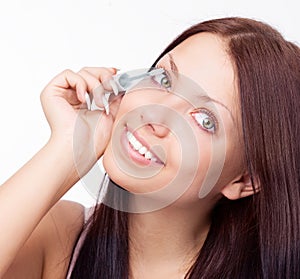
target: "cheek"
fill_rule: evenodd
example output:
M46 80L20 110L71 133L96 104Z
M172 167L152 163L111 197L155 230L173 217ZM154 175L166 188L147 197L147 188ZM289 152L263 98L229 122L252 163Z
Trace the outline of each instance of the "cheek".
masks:
M136 89L131 92L127 93L124 95L120 104L117 117L119 117L119 118L129 112L140 107L145 104L151 103L151 96L153 99L153 95L157 94L157 92L156 92L151 89L146 89L140 90L142 89Z
M187 191L197 192L196 197L204 186L206 192L210 192L216 183L215 178L220 176L220 163L224 156L224 142L216 139L212 136L203 131L193 123L191 118L184 119L181 117L180 121L187 123L182 125L187 131L174 126L173 120L169 125L176 131L168 140L164 139L160 139L161 147L166 155L166 165L155 175L147 179L140 179L138 172L134 175L130 175L117 166L120 159L114 152L113 146L117 143L111 141L106 149L103 160L104 167L113 181L125 188L130 192L143 193L155 191L162 189L168 189L161 195L168 195L170 191L177 192L182 194ZM123 97L114 125L113 133L126 122L122 123L129 111L131 111L140 106L140 102L141 98L137 98L137 94L143 93L133 92ZM142 99L144 103L149 102L145 93L145 98ZM130 121L135 121L135 119L130 119ZM118 126L121 122L122 125Z
M226 130L221 130L215 135L210 135L203 131L198 132L199 136L197 139L199 144L199 163L196 177L193 183L193 193L197 193L197 198L204 198L211 193L215 193L219 186L232 177L236 170L239 169L240 163L240 153L238 152L239 146L236 140L232 136L232 131L228 131Z
M216 193L220 192L225 186L240 178L240 175L243 174L243 173L245 169L243 147L241 143L236 139L238 138L231 138L231 139L227 145L226 154L224 163L221 174L220 173L219 178L214 189Z
M203 132L199 132L203 135L199 137L198 141L199 145L198 156L198 162L191 160L186 163L186 171L185 175L188 176L194 175L194 178L191 184L190 188L192 193L196 193L195 197L198 198L200 192L206 187L206 192L207 190L208 194L215 185L214 178L219 174L220 170L219 164L215 164L221 159L213 142L210 136L203 134Z

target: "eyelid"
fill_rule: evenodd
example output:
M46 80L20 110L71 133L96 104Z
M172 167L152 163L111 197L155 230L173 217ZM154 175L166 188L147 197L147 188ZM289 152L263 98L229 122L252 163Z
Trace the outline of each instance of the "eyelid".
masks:
M214 113L210 110L206 108L200 107L202 108L197 108L190 112L190 113L193 117L193 118L198 125L205 131L211 133L216 133L218 130L219 126L219 122L217 118ZM211 132L206 129L203 128L196 120L193 115L193 114L197 114L195 113L204 113L208 115L214 121L215 125L215 131Z
M159 69L163 69L164 71L164 73L170 82L172 88L173 83L171 74L170 74L169 70L168 70L162 65L156 65L156 67L154 68Z

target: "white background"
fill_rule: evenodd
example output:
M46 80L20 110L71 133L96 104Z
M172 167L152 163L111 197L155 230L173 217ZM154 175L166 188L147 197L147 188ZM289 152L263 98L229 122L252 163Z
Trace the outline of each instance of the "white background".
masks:
M181 1L169 0L151 0L147 1L137 0L53 0L49 1L31 0L16 0L0 1L0 100L1 104L0 115L1 138L0 145L0 185L6 180L44 145L49 137L50 132L41 107L39 97L41 91L51 78L65 68L69 68L76 71L85 66L112 66L125 70L148 67L171 40L187 27L200 21L217 17L232 16L243 16L261 20L271 24L283 33L285 37L295 42L300 42L300 18L297 0L291 1L258 0L244 1L233 0L229 1L218 1L208 0L204 1L188 0ZM91 205L94 201L79 181L64 198L77 201L87 206Z

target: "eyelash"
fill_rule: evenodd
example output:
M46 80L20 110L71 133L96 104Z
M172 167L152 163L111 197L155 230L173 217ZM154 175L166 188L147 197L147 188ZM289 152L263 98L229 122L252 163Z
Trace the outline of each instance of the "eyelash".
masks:
M159 83L159 85L168 91L171 89L172 85L172 79L170 74L166 68L161 65L158 65L154 68L157 69L163 69L164 71L165 72L161 75L164 75L167 79L169 81L170 85L169 87L165 87L159 82L155 81L158 83ZM155 79L155 76L152 78Z
M196 123L200 128L206 132L213 134L215 134L217 132L219 123L214 113L209 110L205 108L199 108L190 113L194 119ZM196 116L195 115L200 113L205 114L213 121L214 125L214 130L212 131L204 127L203 126L203 125L196 120Z
M217 118L213 112L205 108L199 108L191 112L191 113L197 125L203 130L211 134L215 134L217 132L219 123L217 119ZM214 123L214 130L212 131L210 131L204 127L196 120L194 115L198 113L202 113L207 115ZM164 74L170 83L170 87L172 87L172 80L171 76L166 68L161 65L158 65L154 68L156 69L160 69L160 68L164 70ZM160 86L169 91L170 88L167 88L163 86L160 84Z

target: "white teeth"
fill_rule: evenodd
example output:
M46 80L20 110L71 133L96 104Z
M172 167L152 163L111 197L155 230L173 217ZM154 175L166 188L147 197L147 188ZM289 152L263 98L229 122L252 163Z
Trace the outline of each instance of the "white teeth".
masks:
M145 156L146 159L151 159L152 157L152 153L149 151L147 151L144 156Z
M147 148L143 146L137 151L142 155L143 155L147 152Z
M154 161L158 161L157 160L149 150L139 142L131 132L127 131L127 138L129 142L136 151L137 151L147 159L156 162Z
M141 143L136 139L132 133L128 131L127 133L127 137L129 141L135 150L137 151L141 148L143 147Z
M137 151L141 148L143 147L141 143L136 140L136 141L130 143L132 144L134 149Z
M129 141L131 138L134 138L133 134L131 132L127 131L127 137Z
M153 157L152 156L151 161L156 162L157 162L157 158Z

